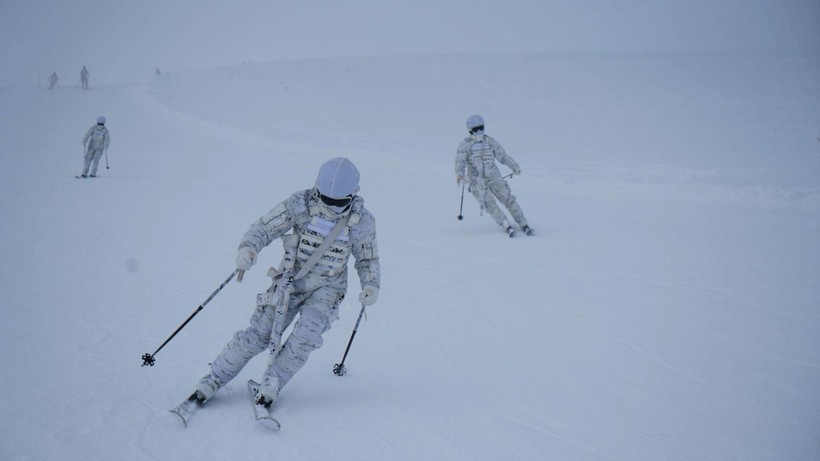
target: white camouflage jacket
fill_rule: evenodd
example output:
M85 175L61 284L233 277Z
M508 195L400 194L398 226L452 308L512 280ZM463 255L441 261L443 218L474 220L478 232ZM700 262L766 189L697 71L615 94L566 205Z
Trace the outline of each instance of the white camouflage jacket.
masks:
M88 129L83 139L83 143L86 147L87 150L108 149L110 142L110 136L106 127L98 124L95 124Z
M466 137L459 145L455 162L455 175L464 174L466 168L466 177L470 183L491 181L502 177L495 160L516 171L520 171L519 166L515 160L510 157L496 140L490 136L482 133Z
M319 261L306 276L295 282L295 288L301 291L311 291L323 286L330 285L339 289L343 295L347 287L347 263L352 253L361 285L380 286L380 265L378 255L374 216L364 207L363 197L356 196L351 204L349 211L350 215L347 225ZM249 247L258 253L265 247L292 229L300 237L294 269L297 273L316 248L320 245L336 223L347 213L335 213L319 201L317 189L313 188L295 193L252 224L243 237L239 247Z

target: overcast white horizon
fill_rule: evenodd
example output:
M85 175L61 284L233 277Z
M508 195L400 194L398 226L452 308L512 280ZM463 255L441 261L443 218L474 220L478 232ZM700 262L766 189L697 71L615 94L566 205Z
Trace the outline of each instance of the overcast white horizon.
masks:
M547 4L537 0L457 0L420 2L365 0L342 2L328 0L263 2L255 0L204 3L193 0L126 2L112 2L107 0L41 1L6 0L0 4L0 84L33 84L55 71L66 81L76 81L81 66L87 65L98 85L140 81L151 76L156 68L174 72L250 62L336 57L474 52L638 53L647 52L820 52L820 2L812 0L689 0L633 0L614 2L596 0L554 1Z

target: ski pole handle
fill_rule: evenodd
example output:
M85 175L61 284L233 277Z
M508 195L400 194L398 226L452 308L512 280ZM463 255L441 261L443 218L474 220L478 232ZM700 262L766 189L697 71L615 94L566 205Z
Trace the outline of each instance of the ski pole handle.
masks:
M246 271L242 270L239 270L238 268L236 278L237 282L241 283L243 279L244 273Z

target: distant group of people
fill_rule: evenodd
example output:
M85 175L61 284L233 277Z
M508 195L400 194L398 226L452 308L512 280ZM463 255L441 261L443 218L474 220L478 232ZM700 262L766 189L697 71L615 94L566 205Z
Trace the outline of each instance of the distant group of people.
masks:
M89 78L90 74L85 65L84 65L80 72L80 81L82 89L89 89ZM48 90L52 90L56 87L59 77L55 70L47 79L48 83Z
M80 83L82 89L89 89L89 78L90 74L88 70L84 64L80 72ZM47 79L48 85L48 90L53 90L56 86L59 80L59 77L55 70ZM161 72L158 66L155 70L155 75L160 76Z
M80 176L81 178L96 177L100 160L109 146L110 142L110 136L108 130L105 126L106 120L105 116L99 116L95 124L88 129L82 141L84 149L84 167ZM84 64L80 72L80 81L82 89L89 89L89 79L90 73ZM52 90L56 87L59 77L55 70L48 78L48 90Z
M91 126L86 132L82 142L84 149L84 166L82 172L77 178L95 178L97 174L99 163L104 154L106 155L110 142L110 136L109 131L106 126L106 117L101 115L97 117L96 124ZM84 65L80 71L81 89L89 89L89 72ZM59 79L58 74L54 72L48 77L49 90L54 89ZM160 68L155 68L155 75L161 75ZM108 168L107 163L107 155L106 157L106 168Z

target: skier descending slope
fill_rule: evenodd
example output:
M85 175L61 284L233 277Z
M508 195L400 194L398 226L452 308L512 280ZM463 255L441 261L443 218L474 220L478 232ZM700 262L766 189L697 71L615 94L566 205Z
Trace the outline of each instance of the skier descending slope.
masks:
M96 125L91 126L87 131L82 141L85 150L84 161L84 167L80 177L85 178L89 175L89 167L90 169L90 177L96 177L99 162L105 150L107 150L110 144L110 135L108 130L105 126L106 120L105 116L98 116Z
M186 408L186 401L173 411L187 424L191 411L213 397L218 390L235 377L251 358L269 348L268 365L254 396L255 404L269 409L276 401L281 390L306 362L310 353L323 345L322 336L339 316L338 308L347 290L347 262L353 254L362 290L358 300L364 307L375 303L379 295L380 273L374 216L364 207L364 200L359 195L359 172L352 162L345 158L335 158L322 164L314 188L296 192L252 224L239 245L236 263L240 271L251 270L260 251L277 239L281 239L286 250L280 267L267 272L274 278L271 287L257 297L257 307L247 328L236 333L210 365L210 371L198 382ZM282 333L295 320L294 328L281 346Z
M498 206L496 200L500 201L509 211L515 221L527 235L532 235L534 230L530 227L507 182L501 175L496 164L496 160L512 169L514 176L522 173L517 162L508 155L500 144L493 138L484 133L484 119L478 115L472 115L467 119L466 124L470 134L459 145L455 162L455 170L458 186L466 182L472 195L478 200L482 211L486 210L501 228L512 238L515 234L515 230L510 224L502 210Z

